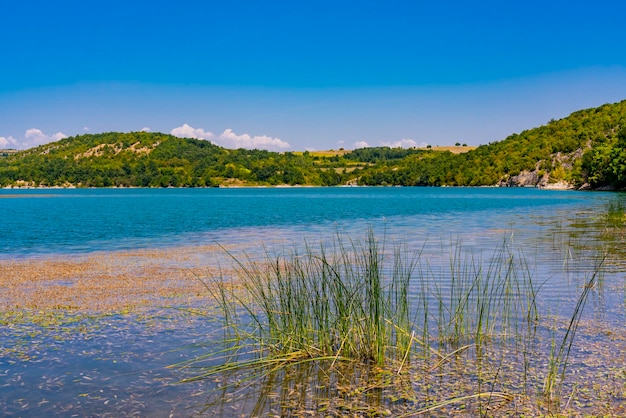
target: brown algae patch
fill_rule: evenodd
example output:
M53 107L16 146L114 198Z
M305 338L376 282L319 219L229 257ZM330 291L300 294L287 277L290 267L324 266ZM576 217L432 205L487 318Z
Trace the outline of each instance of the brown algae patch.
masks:
M81 313L100 313L123 310L131 308L169 306L176 304L187 304L207 297L207 290L201 279L213 274L214 270L207 264L206 259L192 256L199 253L206 254L217 249L210 247L190 249L145 250L109 252L79 256L38 259L0 260L0 286L3 290L0 296L0 311L30 309L39 310L61 309Z

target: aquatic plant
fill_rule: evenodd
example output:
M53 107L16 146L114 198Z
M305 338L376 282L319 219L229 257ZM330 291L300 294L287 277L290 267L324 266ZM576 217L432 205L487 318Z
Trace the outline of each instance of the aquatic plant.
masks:
M606 217L606 222L608 226L613 227L624 227L626 224L626 204L619 202L611 202L608 207Z
M394 403L396 412L412 415L439 410L451 411L473 401L472 412L485 415L521 396L528 400L534 396L529 388L536 387L542 348L535 337L541 320L537 300L542 284L533 282L531 271L522 252L514 251L506 239L486 260L466 249L458 242L451 247L448 267L438 271L416 251L410 251L405 244L380 242L370 229L362 242L336 236L330 244L310 245L276 254L266 251L261 259L231 255L235 268L205 283L222 311L224 338L219 349L188 362L177 365L194 371L184 381L212 378L223 392L217 400L223 402L256 393L255 411L266 411L281 391L302 397L301 408L317 408L310 393L333 398L328 407L353 413L356 406L384 410ZM601 268L600 263L585 285L561 344L553 349L545 376L543 393L552 400L558 399L564 380L570 353L588 293L593 288ZM460 389L454 385L465 378L469 383ZM331 387L326 395L318 393L320 387ZM283 399L281 408L290 403Z
M332 358L337 361L347 359L382 365L390 358L397 360L406 357L411 343L412 323L410 319L409 296L410 280L415 263L413 258L405 259L398 248L395 253L393 266L388 276L378 244L371 230L365 243L345 242L338 237L332 245L332 251L322 245L317 253L308 244L302 254L295 250L287 257L266 254L266 259L259 263L249 259L241 260L234 258L244 292L232 290L229 284L224 281L214 283L218 302L224 313L225 327L232 330L232 334L253 342L259 353L267 353L271 358L308 359ZM239 307L236 313L233 306Z
M547 372L544 380L543 393L550 409L559 408L559 403L561 399L563 384L571 350L589 294L598 282L602 264L606 261L606 254L598 260L596 267L584 284L560 344L557 350L554 339L552 343Z
M461 244L457 243L451 251L449 271L441 273L447 276L447 280L438 280L441 274L431 277L427 274L417 278L420 282L433 287L432 295L422 294L425 316L432 310L433 298L436 304L437 316L436 328L425 321L425 326L435 335L440 346L472 342L480 346L485 340L499 336L505 340L510 337L521 338L524 332L533 331L527 327L536 323L538 316L536 301L538 288L533 282L523 255L514 253L505 239L486 262L469 254L463 255ZM441 289L442 283L446 285L445 289ZM526 329L519 328L526 324Z

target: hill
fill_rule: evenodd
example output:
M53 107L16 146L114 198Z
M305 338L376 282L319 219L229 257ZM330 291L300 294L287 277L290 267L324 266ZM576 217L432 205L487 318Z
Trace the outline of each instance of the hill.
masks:
M396 163L368 170L360 180L360 184L479 186L497 185L502 186L527 186L573 188L597 188L622 189L626 186L626 100L618 103L604 105L597 108L578 111L565 118L551 121L546 125L511 135L503 140L479 147L466 153L455 155L444 153L413 155Z
M209 187L231 185L311 185L327 186L345 184L423 186L520 186L623 189L626 185L626 101L576 112L565 118L551 121L545 125L514 134L500 141L477 147L456 147L432 149L406 149L383 147L331 152L292 152L278 153L260 150L226 149L203 140L175 137L167 134L142 132L89 134L81 135L0 157L0 186L57 187Z
M334 170L326 169L323 164L314 165L314 157L292 153L277 153L259 150L228 150L203 140L180 138L168 134L142 132L112 133L80 135L37 147L0 159L0 186L55 187L211 187L221 185L262 185L297 184L330 185L339 184L341 179Z

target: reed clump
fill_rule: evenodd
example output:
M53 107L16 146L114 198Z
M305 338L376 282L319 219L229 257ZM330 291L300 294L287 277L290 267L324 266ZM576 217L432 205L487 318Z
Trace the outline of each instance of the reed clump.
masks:
M606 215L606 223L608 227L623 228L626 223L626 204L619 202L611 202L608 207Z
M381 366L390 359L400 360L410 348L412 325L409 306L410 280L416 260L403 257L399 249L395 254L392 268L388 271L378 242L371 230L364 243L345 242L339 238L332 243L331 251L323 245L316 252L308 244L302 253L295 251L287 257L268 254L261 262L234 259L240 273L243 291L234 291L223 281L216 283L216 297L223 309L226 329L233 335L255 344L260 352L296 359L313 359L356 360Z
M541 321L536 301L542 284L535 284L523 254L513 251L506 239L486 260L463 249L461 244L452 245L448 267L435 268L422 258L422 251L409 251L404 244L380 242L370 229L363 241L355 241L337 236L328 244L310 245L277 255L266 251L261 260L231 255L238 275L235 279L223 276L204 283L221 309L224 335L221 346L216 350L179 366L192 367L194 372L186 381L210 378L220 382L218 386L230 394L220 399L234 399L232 390L238 393L260 391L258 401L266 405L271 388L259 389L261 380L291 391L296 387L314 398L323 380L326 387L348 378L356 390L347 392L361 396L360 387L370 387L368 394L381 393L376 405L386 412L393 403L402 414L429 413L437 409L451 411L469 401L477 403L472 412L488 415L494 406L511 403L516 396L537 396L537 367L541 360L534 357L540 347L536 333ZM566 365L586 298L595 281L595 276L584 289L563 342L557 353L552 355L543 391L555 400L565 377ZM293 368L319 377L316 381L295 382L289 377ZM432 384L455 388L448 396L430 388ZM466 378L476 386L459 388L457 383ZM398 381L401 397L393 390ZM301 404L312 408L310 400ZM435 375L437 383L429 383Z

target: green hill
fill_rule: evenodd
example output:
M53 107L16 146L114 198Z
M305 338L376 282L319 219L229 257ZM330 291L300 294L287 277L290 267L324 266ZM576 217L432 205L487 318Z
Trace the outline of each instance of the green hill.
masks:
M128 133L107 133L72 137L24 151L0 160L0 185L43 186L116 187L208 187L226 184L276 185L281 184L307 184L324 185L337 184L341 179L332 172L327 173L320 167L313 167L311 158L293 153L275 153L258 150L230 150L214 145L207 141L177 137L159 133L132 132Z
M345 184L423 186L521 186L622 189L626 187L626 101L576 112L563 119L550 121L546 125L511 135L505 139L461 153L428 149L395 149L384 147L358 149L350 152L323 153L293 152L278 153L259 150L229 150L202 140L175 137L167 134L142 132L90 134L72 137L13 154L0 157L0 186L59 187L209 187L223 185L314 185L326 186Z
M366 171L360 180L360 184L420 185L481 186L489 185L512 186L530 186L549 187L555 184L575 188L626 188L626 101L613 104L609 104L596 108L578 111L560 120L553 120L543 126L512 135L501 141L478 147L466 153L455 155L444 153L416 154L397 162Z

